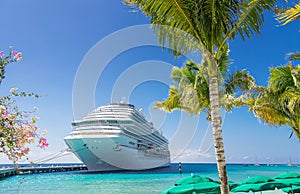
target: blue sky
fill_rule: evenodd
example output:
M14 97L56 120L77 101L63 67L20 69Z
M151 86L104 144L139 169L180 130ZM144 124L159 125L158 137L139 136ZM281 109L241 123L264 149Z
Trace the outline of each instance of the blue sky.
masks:
M24 91L33 91L43 96L39 99L29 99L18 102L26 109L31 109L34 105L39 109L37 114L40 118L38 125L49 132L47 136L50 145L46 150L42 151L32 146L33 150L29 156L32 161L54 154L66 148L62 138L71 132L70 124L74 118L72 106L74 82L80 70L80 66L91 49L103 44L102 39L107 40L115 33L129 27L133 30L132 36L124 36L124 40L135 40L141 35L134 31L136 25L149 24L149 19L139 12L132 13L129 8L120 1L106 1L102 0L74 1L68 0L60 1L14 0L16 1L2 0L1 7L0 50L8 51L8 47L12 46L23 53L23 61L8 65L6 77L0 88L1 95L6 95L11 87L17 87ZM204 155L198 148L207 149L211 143L210 139L203 141L205 132L209 126L205 119L205 115L191 116L177 111L172 114L161 113L151 109L155 100L162 100L168 96L169 70L173 65L181 66L185 60L185 56L175 60L168 52L163 50L157 45L143 46L127 49L112 57L98 77L92 98L95 102L95 106L103 105L111 102L114 93L113 101L121 100L123 93L114 92L113 88L129 86L136 76L141 79L138 85L130 88L129 102L139 108L143 108L145 115L154 122L157 127L161 129L170 141L174 140L178 148L183 147L187 148L172 161L193 162L214 162L213 149ZM287 127L270 127L257 120L246 108L241 108L225 114L223 129L226 156L227 162L233 163L237 162L244 163L257 161L263 163L288 163L290 157L293 163L300 163L300 143L295 136L288 140L291 130ZM270 67L286 64L286 54L293 51L299 51L299 20L283 27L278 26L272 13L266 13L261 35L256 35L250 40L243 41L239 38L230 43L230 57L234 62L231 66L232 70L245 68L254 76L258 84L267 85ZM185 142L181 146L175 134L184 133L179 127L182 121L187 134L194 134L189 144ZM96 62L102 62L101 54L116 48L125 43L116 41L110 44L95 57ZM73 156L69 155L58 159L53 162L75 162L79 161ZM94 73L91 68L82 84L89 83L90 73ZM7 163L6 157L0 156L0 163ZM88 102L82 101L81 105L85 106ZM179 154L179 149L174 151ZM123 79L127 82L119 81Z

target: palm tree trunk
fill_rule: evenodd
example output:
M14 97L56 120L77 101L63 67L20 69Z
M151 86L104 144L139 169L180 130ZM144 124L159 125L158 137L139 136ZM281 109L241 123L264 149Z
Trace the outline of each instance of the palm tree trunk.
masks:
M226 168L225 156L223 140L222 133L221 119L220 112L219 86L218 79L218 69L214 59L211 56L209 52L204 52L203 55L205 61L208 68L209 74L209 92L211 109L212 125L214 140L214 145L216 157L218 172L219 178L221 185L220 184L221 192L223 194L228 194L230 193L228 184L228 180Z
M210 76L209 79L209 89L211 109L212 122L212 126L214 139L214 145L216 157L219 176L220 181L221 185L221 193L224 194L229 194L228 180L227 175L225 157L223 139L222 135L221 120L220 113L219 100L219 96L218 81L217 76Z

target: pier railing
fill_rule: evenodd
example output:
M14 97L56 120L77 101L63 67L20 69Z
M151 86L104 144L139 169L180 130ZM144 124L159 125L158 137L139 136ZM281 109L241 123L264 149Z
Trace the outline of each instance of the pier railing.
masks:
M87 167L84 165L75 165L73 166L50 166L32 167L22 167L17 169L11 168L4 168L0 169L0 179L11 176L18 175L30 174L41 173L63 172L68 171L72 171L87 170Z

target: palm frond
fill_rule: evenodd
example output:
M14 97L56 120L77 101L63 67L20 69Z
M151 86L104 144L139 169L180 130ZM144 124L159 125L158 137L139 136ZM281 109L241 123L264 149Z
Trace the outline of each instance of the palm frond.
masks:
M298 90L292 87L290 87L286 89L280 97L279 101L280 103L281 108L282 106L283 111L287 111L285 112L290 115L294 115L296 117L300 117L300 90Z
M160 45L161 44L163 49L165 48L167 43L169 53L172 53L174 57L178 57L178 56L196 51L200 51L204 49L201 42L192 35L183 30L165 25L163 25L153 24L152 26L154 29L158 37L158 41Z
M250 38L252 34L256 33L259 34L260 32L260 28L263 24L264 18L264 10L268 11L272 10L274 6L276 1L274 0L252 0L252 1L245 2L247 1L242 1L241 11L241 15L237 22L236 31L243 39L245 39L245 35L249 38Z
M270 77L268 85L269 88L276 92L280 92L281 93L289 86L290 86L294 85L294 81L292 75L291 77L291 72L293 68L292 65L289 65L285 66L281 66L276 68L272 68L270 71Z
M176 86L170 86L169 93L169 94L168 98L164 101L160 102L158 100L155 104L154 109L159 109L163 110L167 112L172 112L174 110L179 109L179 110L181 109L181 105L180 100L178 94L178 90Z
M131 6L137 6L147 15L151 17L151 23L159 37L159 41L163 47L168 40L169 47L175 56L181 53L193 50L198 47L197 51L203 44L201 37L196 27L197 26L194 20L194 6L195 1L189 0L125 0L126 3ZM192 37L196 37L197 43L193 44L196 39Z
M287 9L284 11L278 14L278 15L276 19L282 24L280 25L285 25L295 20L300 19L300 1L299 3L294 5L296 6L288 9Z
M273 108L266 103L259 106L256 106L254 110L254 115L258 118L262 120L267 124L271 125L272 126L280 126L285 125L289 122L288 121L286 118L285 114L281 114L283 113L279 110Z
M294 83L294 86L298 88L299 90L300 86L300 65L298 65L298 66L292 69L291 71L291 75L293 79Z
M206 48L210 53L214 53L215 46L219 46L223 38L224 34L231 30L235 24L235 18L238 11L239 6L239 2L236 0L219 1L211 0L206 1L198 1L195 4L195 17L197 25L197 30L198 28L201 35L205 43Z
M289 60L291 61L300 60L300 52L295 52L297 53L291 53L287 54Z
M274 68L270 70L271 77L270 75L269 83L267 87L260 87L259 94L255 100L250 105L250 110L253 110L255 116L261 119L266 123L274 126L289 125L300 140L299 122L300 120L300 89L299 85L300 73L300 67L294 67L290 64Z
M263 24L264 18L264 10L268 11L272 10L275 4L276 0L251 0L249 1L242 1L240 2L238 8L239 6L238 12L234 14L237 15L234 22L234 26L225 34L223 39L219 47L216 55L218 56L221 52L222 47L225 45L227 40L230 39L234 39L239 34L244 41L246 37L250 38L254 34L260 34L260 28Z
M170 76L173 80L175 82L179 82L183 76L183 74L180 68L176 67L173 67L171 74L171 76Z
M204 112L210 115L210 109L211 111L209 96L209 85L208 78L209 80L208 70L206 66L202 65L198 65L191 61L187 61L184 67L180 68L174 67L171 73L171 77L177 84L177 86L171 86L170 88L169 95L167 99L161 102L156 102L155 108L158 108L170 112L177 109L179 110L183 110L191 114L199 114L200 112ZM243 106L247 104L245 102L248 97L247 91L251 89L255 88L254 78L250 74L244 70L238 71L230 76L224 76L226 84L225 90L220 90L220 103L221 107L227 111L231 111L233 107L238 106ZM234 92L239 92L239 95L238 95Z
M218 68L221 76L223 77L227 75L228 73L228 69L229 65L233 62L229 59L229 55L230 49L229 51L229 46L230 45L226 44L221 48L221 51L219 55L217 57L216 55L214 56L217 61L218 65Z
M245 70L241 70L235 72L231 75L225 80L225 85L226 93L233 94L239 91L243 93L247 91L248 91L256 86L254 78Z

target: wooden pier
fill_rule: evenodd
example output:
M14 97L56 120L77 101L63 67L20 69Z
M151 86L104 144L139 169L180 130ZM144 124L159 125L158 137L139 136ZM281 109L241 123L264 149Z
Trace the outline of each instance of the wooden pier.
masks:
M9 169L0 169L0 179L11 176L16 175L16 170L11 168L7 168Z
M11 176L18 175L30 174L41 173L63 172L70 171L74 171L87 170L87 167L84 165L77 165L73 166L51 166L33 167L23 167L16 169L12 168L0 169L0 179Z

